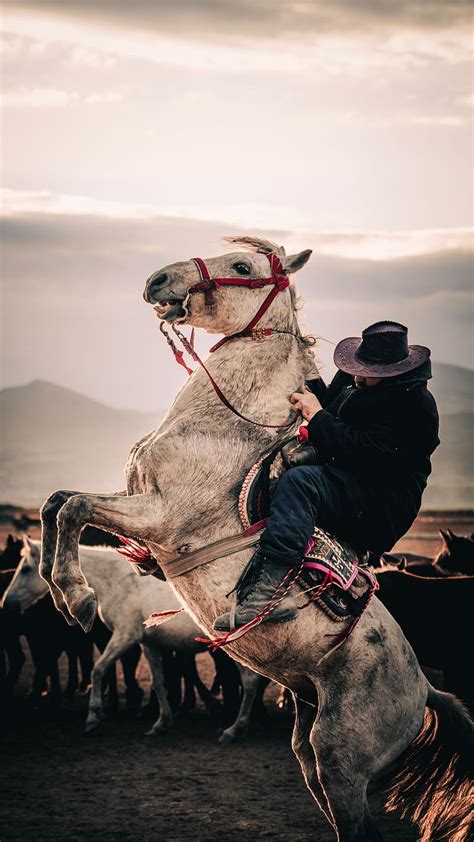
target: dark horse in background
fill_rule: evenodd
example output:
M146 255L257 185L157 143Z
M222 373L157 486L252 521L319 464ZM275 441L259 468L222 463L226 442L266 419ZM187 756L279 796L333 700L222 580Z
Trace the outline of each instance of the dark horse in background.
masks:
M396 562L391 565L381 567L377 572L380 589L377 595L399 623L423 666L443 672L445 689L459 697L469 708L474 709L474 677L468 647L472 634L472 614L474 603L474 537L457 536L450 530L445 531L440 530L443 543L433 560L421 557L385 556L386 560Z

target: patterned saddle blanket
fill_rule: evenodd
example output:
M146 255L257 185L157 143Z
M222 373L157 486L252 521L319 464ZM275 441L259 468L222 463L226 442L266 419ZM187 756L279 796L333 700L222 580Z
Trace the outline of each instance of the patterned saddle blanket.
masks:
M305 562L301 577L310 600L312 592L321 591L313 600L334 620L341 621L360 616L364 610L369 599L377 587L377 581L354 549L350 545L316 526L305 555ZM260 458L248 473L243 483L239 499L239 513L244 529L248 530L259 522L263 524L270 511L271 494L276 481L272 481L271 469L279 451L274 451ZM325 589L320 588L325 583Z

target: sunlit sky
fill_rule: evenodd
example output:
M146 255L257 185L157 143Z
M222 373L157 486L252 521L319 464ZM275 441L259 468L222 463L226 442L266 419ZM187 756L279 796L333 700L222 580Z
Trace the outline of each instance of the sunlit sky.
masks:
M3 2L2 182L5 223L3 318L4 383L11 385L39 377L70 386L112 405L152 408L166 405L183 378L173 367L141 296L145 276L163 264L199 253L209 256L220 251L218 235L245 230L270 235L291 248L311 247L315 254L300 279L307 327L332 341L356 333L376 318L395 318L406 322L413 342L431 345L436 360L474 366L470 334L472 314L472 107L471 4L462 2L338 0L287 3L280 0L163 0L124 2L120 0ZM331 344L322 342L319 354L329 376Z

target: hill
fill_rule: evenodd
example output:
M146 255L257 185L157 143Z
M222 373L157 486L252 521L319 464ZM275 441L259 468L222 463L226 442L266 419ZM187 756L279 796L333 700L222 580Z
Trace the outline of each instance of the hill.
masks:
M75 392L38 379L27 385L5 389L0 392L0 415L2 430L2 453L0 465L1 497L3 501L25 504L38 504L56 488L68 488L101 492L119 490L124 487L123 470L129 450L135 441L155 427L164 413L151 414L111 408Z
M102 492L123 489L123 468L130 448L136 440L156 426L164 414L164 409L153 414L111 408L76 392L38 379L27 385L5 389L0 392L0 416L2 427L2 455L0 465L1 501L33 506L41 502L54 490L61 487ZM473 440L474 418L474 371L451 365L435 363L430 388L437 400L441 419L440 436L442 443L433 457L433 472L424 500L424 508L474 508L474 455Z

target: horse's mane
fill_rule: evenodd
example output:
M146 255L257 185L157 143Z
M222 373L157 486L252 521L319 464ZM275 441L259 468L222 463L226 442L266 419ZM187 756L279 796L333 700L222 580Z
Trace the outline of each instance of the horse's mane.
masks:
M234 246L241 247L244 251L257 252L268 254L273 253L282 258L286 257L286 252L284 246L278 245L272 241L254 236L240 235L232 235L221 237L221 242ZM295 281L293 280L289 288L292 308L294 312L299 335L303 341L308 351L317 343L316 337L301 330L298 317L298 311L302 309L303 305L303 301L298 291ZM312 352L309 352L310 356L306 359L305 370L305 379L312 379L318 377L319 373Z
M280 246L269 240L252 236L238 235L222 236L222 242L232 245L239 246L248 251L266 253L264 254L274 253L281 258L286 257L286 252L284 247Z

